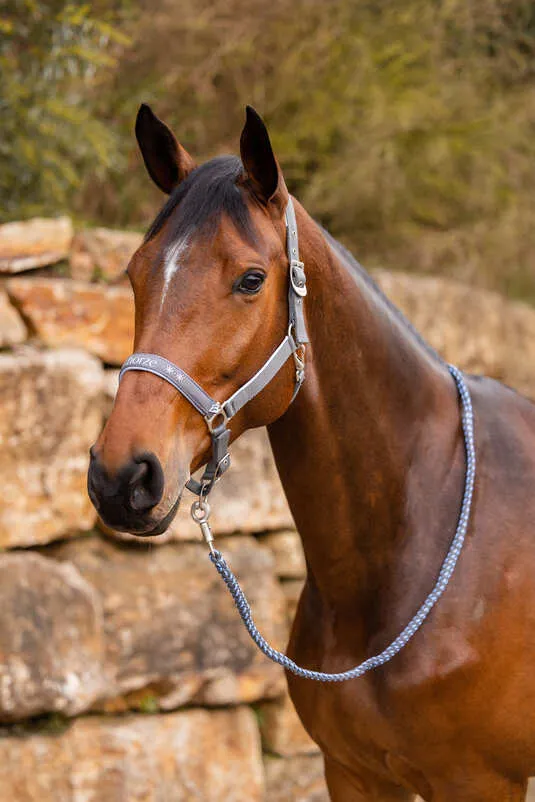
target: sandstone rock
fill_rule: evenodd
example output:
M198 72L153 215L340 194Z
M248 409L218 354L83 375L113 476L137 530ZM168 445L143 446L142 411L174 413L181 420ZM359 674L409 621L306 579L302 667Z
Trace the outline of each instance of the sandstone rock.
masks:
M286 687L282 670L262 656L248 636L225 586L209 560L206 547L194 544L171 544L155 549L149 545L122 547L98 538L86 538L50 546L45 552L57 559L71 561L97 591L102 599L106 634L108 675L112 678L107 694L108 698L118 697L150 686L156 707L167 710L192 702L214 705L248 702L279 696ZM232 538L220 544L240 579L253 607L256 620L267 638L282 649L286 636L284 601L274 574L272 556L251 538ZM118 710L128 707L128 699L116 699L105 709Z
M96 360L83 352L69 349L45 352L24 348L14 353L0 354L0 487L0 547L21 546L47 542L74 530L89 530L94 524L96 515L87 495L86 480L89 447L94 441L101 426L99 402L101 395L102 369Z
M26 328L20 316L16 310L11 304L6 293L0 290L0 348L3 348L19 344L26 340L27 334Z
M73 230L71 220L65 216L55 219L36 218L27 221L8 223L0 226L0 273L16 273L33 268L53 264L65 258L68 253L73 234Z
M266 783L266 802L329 802L329 797L324 777L323 759L320 755L285 759L266 756L264 760Z
M263 777L258 735L253 714L246 709L213 712L194 710L163 716L137 716L122 718L97 718L79 719L61 735L34 734L24 738L8 737L0 739L0 800L19 802L190 802L197 800L209 802L263 802Z
M14 278L7 283L7 290L13 302L21 311L38 337L48 346L55 347L69 345L83 348L109 364L120 365L131 352L133 342L134 320L133 294L129 287L113 287L72 281L68 279L24 278Z
M104 636L102 610L94 590L72 565L59 563L31 553L0 554L0 586L2 590L2 615L0 619L0 720L5 721L19 719L49 711L59 711L71 715L88 708L103 691L105 684L103 673L104 661Z
M449 280L431 277L425 277L377 270L372 274L385 293L405 314L427 341L448 361L469 372L482 373L505 382L535 399L535 309L524 304L510 301L495 293L478 289Z
M72 242L70 256L71 273L74 278L88 281L97 278L101 278L107 281L112 281L125 272L131 257L141 244L143 239L142 235L136 232L120 231L103 228L94 228L77 232Z
M261 538L261 543L269 548L272 552L275 559L275 570L278 576L283 579L301 579L305 577L306 573L306 565L302 545L299 536L296 531L288 531L271 533Z
M319 752L319 748L306 732L298 717L288 693L278 700L264 703L260 706L260 725L264 751L284 757L294 757L300 755L314 754Z

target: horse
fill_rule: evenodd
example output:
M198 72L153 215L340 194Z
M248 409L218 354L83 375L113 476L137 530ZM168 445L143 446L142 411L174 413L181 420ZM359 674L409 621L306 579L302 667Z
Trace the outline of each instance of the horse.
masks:
M288 268L285 215L291 202L295 212L307 292L302 308L307 331L306 378L296 386L297 367L306 360L303 346L227 424L232 442L250 428L266 426L277 467L305 551L307 575L287 647L292 659L313 670L338 673L382 650L408 622L433 586L455 531L466 479L467 461L458 392L449 369L383 294L347 250L314 221L288 191L263 120L248 106L240 141L240 157L220 156L198 166L165 123L143 104L136 119L136 137L150 177L169 196L127 268L135 296L135 352L155 354L180 368L219 403L249 382L288 334ZM322 752L331 802L408 802L418 795L428 802L521 802L535 768L535 405L508 387L485 377L465 376L473 407L477 473L464 546L448 587L415 636L392 660L349 682L318 683L287 672L290 694L301 721ZM213 460L214 429L183 394L155 373L134 370L124 373L111 414L91 453L87 487L106 525L144 537L164 532L173 518L191 474Z

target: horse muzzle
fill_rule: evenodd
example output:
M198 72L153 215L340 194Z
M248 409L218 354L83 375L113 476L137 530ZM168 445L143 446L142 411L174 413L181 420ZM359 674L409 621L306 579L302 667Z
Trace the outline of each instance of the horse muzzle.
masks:
M160 534L166 530L176 514L180 500L180 495L167 513L162 516L157 509L163 497L165 484L164 472L157 456L151 452L143 452L133 457L111 476L96 451L92 448L88 476L88 493L103 522L112 529L142 536L148 536Z

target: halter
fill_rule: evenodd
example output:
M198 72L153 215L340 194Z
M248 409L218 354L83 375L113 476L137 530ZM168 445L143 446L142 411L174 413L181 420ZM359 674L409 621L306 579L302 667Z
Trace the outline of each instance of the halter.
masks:
M158 376L172 385L203 417L210 433L212 448L212 455L199 482L191 477L185 486L200 498L195 509L200 510L215 483L230 466L230 457L228 450L230 435L227 424L238 411L261 392L272 380L285 364L289 357L293 356L295 367L295 386L291 402L295 398L305 378L305 347L308 340L303 310L303 298L307 295L304 265L299 259L299 249L297 227L293 203L290 197L286 209L286 234L289 271L288 303L289 315L288 333L279 346L258 371L228 399L222 403L215 400L186 372L160 355L136 352L126 360L120 371L119 382L127 371L145 371Z
M287 251L289 266L289 287L288 292L289 324L288 333L280 345L253 377L223 403L214 400L184 371L165 358L155 354L135 353L126 360L120 372L119 380L130 370L150 372L168 382L191 403L205 419L212 440L212 456L199 482L191 478L185 486L199 498L192 504L191 513L210 549L210 558L227 587L249 634L260 650L271 660L299 677L324 682L339 682L358 678L370 670L388 663L412 638L420 628L449 584L462 549L468 528L475 485L476 463L473 413L470 393L461 372L454 366L448 364L448 369L456 384L462 407L461 421L466 455L465 483L460 512L455 533L432 590L400 634L381 652L368 658L360 664L344 672L326 673L301 667L284 654L271 647L256 627L249 604L236 578L220 552L215 549L212 531L209 524L210 508L207 497L215 483L231 464L228 449L230 434L226 424L240 409L266 387L292 355L295 363L295 384L292 402L305 379L305 346L308 340L303 311L303 298L307 295L304 265L299 259L298 237L293 201L289 198L286 213Z

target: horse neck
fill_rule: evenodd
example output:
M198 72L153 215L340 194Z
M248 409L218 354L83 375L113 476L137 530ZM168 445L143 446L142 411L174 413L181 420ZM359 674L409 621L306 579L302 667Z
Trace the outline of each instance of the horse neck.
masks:
M270 438L280 476L304 546L310 580L329 604L354 606L358 596L366 604L391 581L400 549L407 547L408 538L422 536L416 525L423 492L433 493L433 485L445 477L439 466L450 460L459 440L459 413L455 388L446 368L390 306L364 272L354 267L301 208L297 209L301 256L307 271L306 316L310 342L307 352L306 380L296 400L281 419L269 427Z

